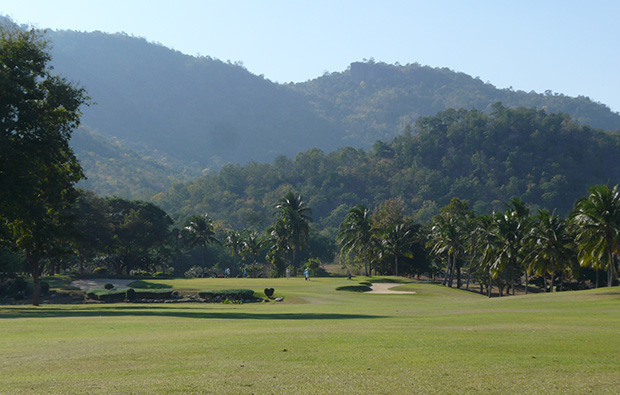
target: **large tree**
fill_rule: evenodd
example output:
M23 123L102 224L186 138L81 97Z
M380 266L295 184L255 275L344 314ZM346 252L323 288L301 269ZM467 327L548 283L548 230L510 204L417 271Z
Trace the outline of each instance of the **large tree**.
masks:
M213 244L221 245L221 242L216 237L212 219L206 214L204 216L198 215L194 215L188 219L183 230L183 237L187 246L192 247L199 247L201 250L201 264L203 268L205 266L204 257L204 251L208 245Z
M620 191L618 185L612 188L607 185L597 185L591 187L587 196L577 201L572 218L576 227L578 252L578 258L581 265L591 267L596 270L607 269L607 286L611 286L616 275L615 255L617 255L620 245ZM598 287L598 273L596 286Z
M51 58L48 52L48 45L41 33L35 30L23 30L8 21L0 26L0 216L10 230L16 246L24 252L34 282L33 305L39 305L39 279L42 259L50 254L59 237L67 234L67 227L70 222L67 209L77 195L73 185L83 177L82 170L69 144L71 133L78 127L80 120L80 106L88 101L84 90L53 74L49 65Z

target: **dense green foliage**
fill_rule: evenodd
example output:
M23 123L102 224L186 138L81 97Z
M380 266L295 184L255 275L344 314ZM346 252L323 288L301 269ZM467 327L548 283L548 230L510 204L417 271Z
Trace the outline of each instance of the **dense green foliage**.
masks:
M174 183L190 181L201 175L201 172L188 166L184 166L162 157L156 157L139 153L137 149L130 149L115 139L106 137L98 133L81 128L72 135L71 144L80 163L84 169L86 178L78 183L79 187L95 191L102 196L115 196L127 199L137 199L148 200L155 194L171 187Z
M218 173L206 175L187 185L177 184L166 192L155 196L154 201L175 218L182 219L196 212L208 212L216 220L225 221L235 228L261 229L271 222L271 205L288 191L294 190L303 195L312 208L316 228L334 234L350 208L358 204L373 208L388 198L398 197L402 199L407 213L419 222L426 223L456 196L469 202L477 214L500 210L515 195L534 207L557 209L559 214L566 215L576 201L591 185L620 179L620 140L618 136L580 125L565 114L549 114L542 110L521 108L512 110L497 104L489 115L476 110L447 110L432 117L421 118L413 129L407 128L404 133L390 142L377 142L369 152L348 147L327 154L316 148L299 154L293 160L281 156L270 164L226 165Z
M79 108L88 101L84 90L53 74L49 62L48 44L37 30L22 30L10 22L0 20L0 233L0 237L11 247L23 253L33 278L34 284L33 304L38 304L39 290L39 279L42 258L56 256L62 254L62 244L67 238L71 222L67 214L69 207L77 195L73 185L83 177L82 169L69 145L71 133L79 126L81 113Z

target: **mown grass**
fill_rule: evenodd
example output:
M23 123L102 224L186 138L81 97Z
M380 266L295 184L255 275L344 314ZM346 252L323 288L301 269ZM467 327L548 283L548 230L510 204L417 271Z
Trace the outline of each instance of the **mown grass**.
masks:
M620 288L487 299L481 295L413 281L397 289L417 291L413 294L380 295L335 291L337 287L359 284L342 278L314 278L309 281L294 279L244 279L148 280L182 291L237 288L248 288L259 291L271 286L285 301L242 305L207 304L157 305L121 304L89 305L0 306L0 393L306 393L390 394L395 393L557 393L619 393L620 364Z

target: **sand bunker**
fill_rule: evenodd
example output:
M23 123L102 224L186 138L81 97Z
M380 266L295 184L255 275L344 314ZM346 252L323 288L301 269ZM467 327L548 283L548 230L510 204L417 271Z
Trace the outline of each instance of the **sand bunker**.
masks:
M382 294L415 294L415 291L400 291L392 290L390 289L400 285L405 285L401 283L372 283L371 290L367 293Z

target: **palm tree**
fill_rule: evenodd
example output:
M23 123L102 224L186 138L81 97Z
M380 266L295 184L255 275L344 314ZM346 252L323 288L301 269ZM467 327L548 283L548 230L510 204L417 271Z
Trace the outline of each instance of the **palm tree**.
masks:
M446 255L448 260L443 285L452 286L454 274L456 271L457 279L457 288L461 287L461 258L465 256L467 241L470 237L474 214L470 209L468 203L457 198L453 198L450 203L442 209L440 214L435 216L431 225L431 229L427 246L431 248L431 253L438 256Z
M201 263L204 268L204 249L211 244L221 244L219 240L215 236L213 222L206 213L204 216L199 215L195 215L189 218L183 230L185 236L186 244L190 247L195 247L197 246L201 248Z
M572 268L571 262L574 258L574 247L573 238L568 229L567 221L552 214L547 210L539 210L529 237L532 242L532 250L528 255L526 261L528 264L527 270L535 274L544 276L545 290L547 290L546 274L551 275L550 288L553 293L554 289L554 280L557 274L571 274Z
M363 256L364 262L364 267L365 275L369 276L369 266L368 261L370 248L372 248L371 241L374 234L370 217L370 211L365 205L357 205L350 209L339 228L338 236L338 240L342 247L343 254L355 253Z
M607 286L612 286L616 273L613 255L617 255L620 244L620 192L617 185L612 189L607 185L598 185L590 188L588 196L577 201L572 218L577 234L576 240L578 248L578 258L581 266L590 266L598 272L599 269L606 269L608 275ZM598 287L598 273L597 275L596 287Z
M513 295L515 291L514 285L516 278L521 276L527 248L527 238L531 225L531 218L529 214L529 210L521 200L513 197L505 213L494 213L486 230L486 234L482 236L484 251L482 259L483 264L488 270L492 280L504 280L511 286ZM526 276L526 293L527 291L527 274ZM500 282L500 297L502 286Z
M281 229L284 233L285 241L288 247L292 252L292 265L295 272L297 266L296 261L297 255L297 251L303 249L307 244L310 232L310 226L312 210L302 198L301 196L292 192L289 192L273 207L277 210L278 218L277 222L280 222Z
M242 237L242 254L249 254L252 258L252 263L256 265L256 257L260 252L264 244L264 240L260 236L258 232L252 231L253 232L245 233Z
M447 260L446 273L443 281L443 285L452 286L452 280L456 261L456 257L460 252L462 248L462 236L455 220L449 216L441 214L433 219L428 245L431 249L432 254L438 256L447 255ZM460 281L457 281L457 284L460 288Z
M412 237L413 233L411 228L405 224L401 223L389 226L385 231L382 239L382 243L385 248L385 251L389 252L394 258L394 275L398 276L398 256L412 257L411 248L413 241Z
M243 246L242 237L239 231L232 230L227 233L224 244L227 247L231 254L233 259L233 268L235 271L238 265L237 262L236 257L240 255Z

